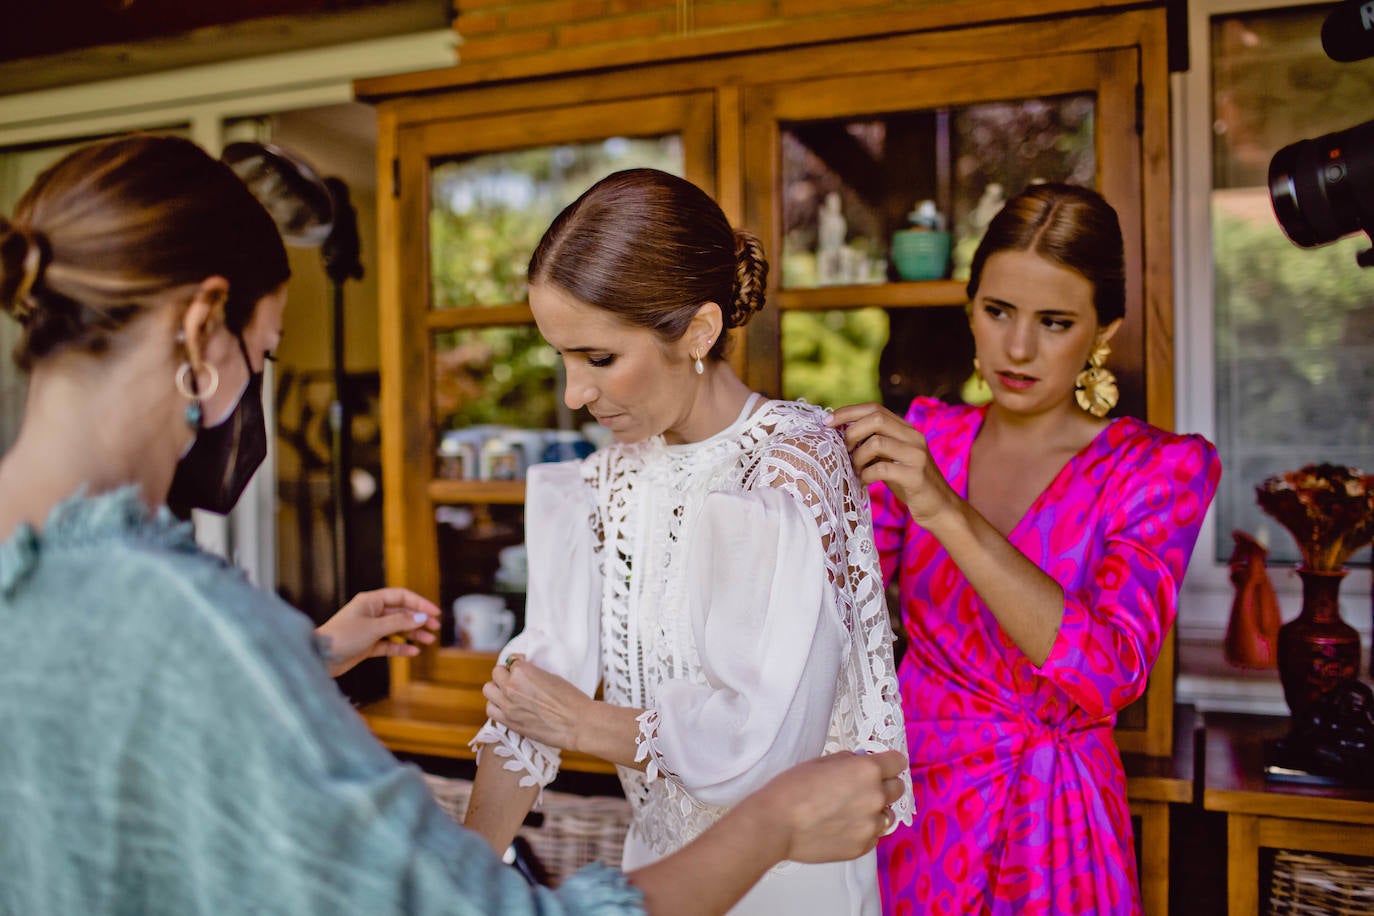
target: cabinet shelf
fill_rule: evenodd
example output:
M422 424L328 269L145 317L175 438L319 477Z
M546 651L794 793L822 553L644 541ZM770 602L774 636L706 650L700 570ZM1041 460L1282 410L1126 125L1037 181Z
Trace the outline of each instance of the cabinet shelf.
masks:
M817 310L860 307L882 307L963 306L967 300L964 281L952 280L925 281L819 287L806 289L783 289L772 294L781 310Z
M428 755L458 759L475 759L475 754L468 745L486 720L485 700L479 688L413 683L393 690L387 698L365 705L359 710L370 728L382 743L396 752ZM563 756L562 769L598 773L615 773L614 767L605 760L570 752Z
M433 502L443 504L522 504L525 500L525 484L524 480L506 481L457 480L434 479L429 482L427 489L429 497Z
M430 331L442 331L508 325L529 324L533 322L533 315L527 303L518 303L505 305L458 307L432 309L425 313L425 324Z

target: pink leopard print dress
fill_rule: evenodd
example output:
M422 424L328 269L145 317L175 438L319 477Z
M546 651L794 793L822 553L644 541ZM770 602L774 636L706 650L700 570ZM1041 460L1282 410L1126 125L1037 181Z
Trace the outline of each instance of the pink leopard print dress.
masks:
M872 487L874 527L885 581L898 581L909 644L899 669L917 817L879 844L879 871L885 914L1054 914L1136 914L1141 910L1123 768L1111 732L1118 711L1142 694L1165 633L1175 617L1178 591L1200 527L1221 475L1215 449L1203 437L1172 435L1133 418L1118 418L1067 464L1010 533L1009 541L1060 584L1067 596L1062 626L1046 662L1038 668L1015 647L936 539L911 521L905 508L882 483ZM917 398L906 417L927 438L933 458L957 493L967 495L968 453L986 414L985 408L955 407Z

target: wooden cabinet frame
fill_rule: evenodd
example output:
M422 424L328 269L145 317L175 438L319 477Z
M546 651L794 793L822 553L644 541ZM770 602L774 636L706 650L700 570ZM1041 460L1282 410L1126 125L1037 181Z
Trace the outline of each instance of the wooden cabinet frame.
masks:
M1097 185L1121 212L1128 262L1126 322L1113 340L1112 369L1119 376L1144 377L1140 269L1141 235L1138 217L1139 161L1134 100L1138 54L1133 48L1022 59L975 62L774 83L748 89L744 96L745 134L745 223L760 234L767 252L781 252L783 243L776 204L781 184L779 123L827 119L873 117L896 112L933 109L1000 100L1091 93L1097 98L1095 122ZM964 284L950 281L796 290L780 290L776 270L770 278L769 300L781 311L812 308L913 307L965 304ZM760 340L753 347L764 359L751 361L752 385L777 390L781 370L772 340Z
M511 78L501 66L454 68L450 86L435 77L363 81L358 95L377 104L379 115L379 187L396 193L379 195L383 480L387 580L436 598L439 582L434 507L450 501L520 502L522 484L471 484L432 480L431 337L434 331L530 321L526 305L435 310L429 308L427 218L429 161L434 158L623 135L682 134L686 176L713 194L732 221L758 233L775 261L781 250L777 226L777 120L833 117L1075 92L1096 92L1098 185L1122 216L1128 259L1128 319L1114 344L1126 373L1136 372L1148 420L1169 429L1172 423L1173 378L1167 88L1163 8L1116 11L1085 3L1082 14L951 28L943 5L922 30L919 14L899 18L905 32L863 38L816 40L802 47L710 54L696 44L679 59L622 65L608 56L581 72ZM493 659L449 648L391 662L392 696L365 711L375 731L395 749L466 756L466 740L483 718L478 689ZM746 382L765 391L780 391L779 318L783 310L873 305L888 307L963 304L962 284L946 281L810 290L780 290L774 270L767 309L756 318L733 358ZM1173 641L1170 635L1151 682L1140 727L1117 730L1122 750L1167 755L1172 747ZM983 6L968 2L969 23L989 14Z

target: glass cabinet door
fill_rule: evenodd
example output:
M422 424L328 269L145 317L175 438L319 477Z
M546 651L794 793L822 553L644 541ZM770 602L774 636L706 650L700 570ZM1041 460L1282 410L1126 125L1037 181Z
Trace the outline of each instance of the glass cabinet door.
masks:
M598 445L602 432L583 411L571 411L564 405L560 361L539 335L527 304L526 265L536 243L557 214L597 180L619 169L652 167L679 174L714 192L711 133L715 108L708 93L688 93L660 98L560 107L521 118L502 116L451 117L399 129L396 153L398 264L395 300L384 302L383 327L400 331L382 343L385 414L393 427L383 431L389 469L386 498L388 531L399 533L398 546L389 550L390 578L437 597L446 614L440 649L407 668L407 677L441 682L466 669L455 647L492 652L502 627L488 627L486 640L475 640L451 610L455 599L471 594L495 594L514 614L516 632L523 624L525 573L523 552L525 472L536 463L582 457Z
M1118 207L1134 261L1128 301L1128 325L1114 343L1113 369L1122 380L1123 411L1143 415L1138 212L1138 151L1135 132L1135 51L1092 53L820 79L759 88L746 94L746 212L775 264L769 295L781 314L776 327L762 327L751 341L752 384L830 407L861 400L879 400L900 411L919 393L967 403L985 396L972 379L972 345L963 311L969 264L988 222L1006 199L1031 182L1058 181L1097 187Z
M964 310L969 263L987 225L1005 200L1033 181L1060 181L1095 187L1117 209L1124 233L1127 267L1126 321L1113 340L1111 363L1123 397L1115 413L1147 417L1141 144L1137 96L1138 53L1134 49L1068 54L829 78L760 87L745 93L745 210L777 266L768 292L779 319L750 328L750 385L831 407L859 401L879 401L901 414L916 394L972 404L988 395L972 378L973 345ZM1141 748L1153 702L1146 697L1121 712L1116 738L1123 748ZM1171 683L1172 663L1159 665Z

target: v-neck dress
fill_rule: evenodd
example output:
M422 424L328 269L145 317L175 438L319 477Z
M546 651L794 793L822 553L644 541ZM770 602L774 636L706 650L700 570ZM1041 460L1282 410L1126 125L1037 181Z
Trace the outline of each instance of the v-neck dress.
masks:
M1118 711L1140 696L1176 611L1179 587L1221 469L1214 447L1199 435L1172 435L1132 417L1116 418L1063 467L1009 534L1010 542L1062 586L1066 600L1061 626L1046 662L1037 667L1014 645L936 538L917 525L885 484L871 487L875 534L885 581L899 585L902 619L910 641L898 671L918 818L881 841L878 852L885 913L893 914L1133 914L1141 911L1123 767L1111 734ZM905 419L926 436L933 459L957 493L967 494L969 454L987 410L921 398L914 401Z

